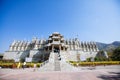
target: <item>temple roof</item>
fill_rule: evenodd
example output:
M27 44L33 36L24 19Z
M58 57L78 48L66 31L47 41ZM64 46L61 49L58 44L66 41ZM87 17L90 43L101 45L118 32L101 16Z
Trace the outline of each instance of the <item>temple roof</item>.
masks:
M53 34L61 34L58 32L53 32Z

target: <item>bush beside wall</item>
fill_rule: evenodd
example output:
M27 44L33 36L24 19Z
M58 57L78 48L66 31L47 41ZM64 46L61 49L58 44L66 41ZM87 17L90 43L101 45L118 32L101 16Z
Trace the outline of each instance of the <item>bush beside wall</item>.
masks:
M107 61L95 62L81 62L69 61L70 64L74 66L94 66L105 65L103 66L108 65L120 65L120 61Z

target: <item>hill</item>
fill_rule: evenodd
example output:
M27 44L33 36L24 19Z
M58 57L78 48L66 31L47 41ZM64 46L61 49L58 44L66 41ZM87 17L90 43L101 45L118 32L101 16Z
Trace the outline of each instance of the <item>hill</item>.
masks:
M120 46L120 41L115 41L109 44L98 42L96 42L97 46L98 46L99 50L111 51Z

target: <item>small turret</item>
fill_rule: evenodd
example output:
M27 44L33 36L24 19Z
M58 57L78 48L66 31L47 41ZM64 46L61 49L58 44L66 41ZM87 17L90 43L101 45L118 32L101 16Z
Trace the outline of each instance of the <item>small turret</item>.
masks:
M15 39L11 44L9 48L9 51L14 51L14 47L16 42Z

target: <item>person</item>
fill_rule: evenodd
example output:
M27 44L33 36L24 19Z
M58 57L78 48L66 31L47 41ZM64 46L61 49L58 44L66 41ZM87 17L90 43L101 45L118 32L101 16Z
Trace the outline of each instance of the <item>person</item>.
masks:
M13 69L16 68L16 63L13 63L12 67Z
M20 67L21 63L19 62L17 66L18 70Z
M36 64L34 64L34 68L33 71L36 71Z
M24 69L26 65L26 62L24 62L22 68Z

